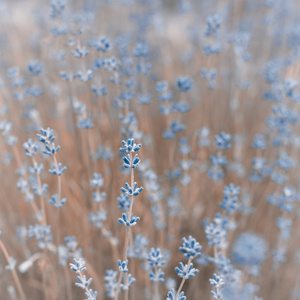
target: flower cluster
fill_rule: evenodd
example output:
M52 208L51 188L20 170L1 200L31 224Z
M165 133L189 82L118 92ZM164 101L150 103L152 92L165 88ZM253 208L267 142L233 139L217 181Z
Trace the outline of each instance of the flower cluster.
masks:
M73 260L73 263L70 263L70 270L76 272L78 282L75 283L75 285L79 287L84 290L85 290L85 294L87 298L87 300L96 300L98 293L97 291L94 291L90 288L89 287L92 281L92 278L87 279L85 275L83 275L83 272L86 271L85 262L82 258L76 259L75 257Z
M182 262L179 263L179 267L175 267L175 271L176 271L178 277L182 278L182 281L179 289L176 294L173 288L168 293L168 299L186 299L183 292L181 292L181 289L186 279L193 278L199 271L199 270L193 267L193 265L192 260L197 257L201 256L200 250L202 249L201 245L196 241L196 239L191 236L190 235L188 239L184 238L182 240L183 244L179 247L179 251L181 251L182 252L184 257L188 258L188 262L187 264L183 264ZM175 297L174 296L175 293Z
M183 245L179 247L179 251L183 253L183 256L192 260L193 259L199 257L201 254L201 252L200 252L202 248L199 242L195 241L197 240L191 236L190 235L188 239L184 238L182 240Z
M162 253L160 248L154 249L156 248L151 248L148 254L147 260L150 267L149 274L150 281L155 282L163 282L164 280L164 273L160 267L165 265L166 263L164 255Z

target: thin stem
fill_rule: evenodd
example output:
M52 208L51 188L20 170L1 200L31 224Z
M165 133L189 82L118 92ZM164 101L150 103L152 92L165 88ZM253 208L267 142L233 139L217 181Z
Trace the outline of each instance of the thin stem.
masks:
M42 280L44 296L46 300L50 297L48 297L48 292L46 276L47 275L46 270L47 252L47 247L44 247L43 252L43 260L41 265L40 266L41 271L42 275ZM44 242L46 245L45 236L44 238Z
M59 209L57 206L56 211L55 228L55 239L58 246L59 244L59 232L58 228L59 220ZM61 199L61 180L60 176L56 176L58 177L58 197L57 202L59 203ZM55 164L56 169L58 170L58 163L55 155L53 155L53 159Z
M130 298L131 300L135 300L135 296L136 292L135 285L132 285L131 289L130 287ZM135 273L135 259L132 259L131 262L131 267L132 273Z
M174 300L177 300L182 288L184 284L186 279L184 278L183 278L180 285Z
M174 300L177 300L178 297L185 282L186 278L182 278L182 280L176 295ZM192 259L190 258L189 257L187 269L189 269Z
M156 280L154 284L155 294L155 300L159 300L159 284L158 286L159 282L157 281ZM157 273L158 269L156 265L155 267L155 271L157 275Z
M43 216L42 220L42 224L45 225L47 224L46 215L46 210L44 201L42 195L42 186L41 182L40 175L39 173L36 173L36 177L38 182L39 190L40 202ZM38 165L34 157L35 156L32 156L33 166L36 167Z
M58 177L58 201L60 201L61 197L61 180L60 176L56 176ZM58 170L58 163L55 155L53 155L53 159L55 164L56 169Z
M88 295L91 299L93 298L88 288L89 287L85 287L85 289ZM80 271L79 275L82 281L83 281L83 277L81 272Z
M58 229L59 225L58 227L59 221L59 208L57 207L56 206L55 222L55 236L56 244L59 245L59 238Z
M129 299L129 295L128 290L125 290L125 300L128 300ZM128 277L125 273L125 279L126 277L125 282L126 280L126 286L128 282Z
M123 261L127 259L128 246L129 242L129 229L131 228L127 227L126 226L125 240L123 254Z
M10 265L13 277L14 280L18 291L22 300L26 300L26 297L21 284L18 276L15 270L13 265L11 263L9 255L2 241L0 239L0 247L6 259L8 264Z
M120 271L119 276L116 289L115 296L115 300L119 299L118 298L119 291L122 277L122 271L121 273Z
M126 227L125 241L124 245L123 260L124 262L127 258L128 247L129 239L129 227ZM121 281L122 277L122 272L120 271L118 280L118 284L116 290L115 300L119 299L118 298L118 297L120 286ZM128 282L128 277L126 272L125 274L125 279L126 285ZM129 292L125 293L125 298L127 297L128 299L128 293Z
M131 217L133 204L134 200L134 196L132 194L130 204L128 216L129 221ZM131 186L133 189L134 181L134 171L132 167L131 169ZM130 160L132 163L132 152L130 152Z

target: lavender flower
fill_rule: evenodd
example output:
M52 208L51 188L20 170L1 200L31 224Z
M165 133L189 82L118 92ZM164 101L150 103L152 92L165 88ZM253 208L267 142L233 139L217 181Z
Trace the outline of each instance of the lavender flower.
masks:
M195 277L195 275L200 271L197 269L193 268L193 264L191 262L189 266L188 264L184 265L181 261L179 264L179 267L175 267L175 270L178 276L186 279Z

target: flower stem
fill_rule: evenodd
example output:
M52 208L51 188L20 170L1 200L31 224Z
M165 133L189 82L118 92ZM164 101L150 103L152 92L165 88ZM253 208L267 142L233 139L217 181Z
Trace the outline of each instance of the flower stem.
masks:
M8 264L12 267L11 269L14 281L15 281L16 286L21 298L21 300L26 300L26 297L21 284L18 276L16 272L16 271L12 265L10 261L10 258L6 248L5 247L2 241L0 239L0 247L6 259Z
M181 283L177 292L174 300L177 300L183 286L185 282L186 278L182 278L182 279ZM187 269L189 269L192 259L190 258L189 257Z

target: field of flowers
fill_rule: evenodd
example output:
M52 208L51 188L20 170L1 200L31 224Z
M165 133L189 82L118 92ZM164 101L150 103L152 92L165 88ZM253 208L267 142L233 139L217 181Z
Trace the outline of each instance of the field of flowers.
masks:
M211 299L234 300L300 299L300 179L299 162L300 140L299 119L300 91L298 84L300 73L300 4L297 0L1 0L0 6L0 300L97 300L106 299L143 300L186 300Z

